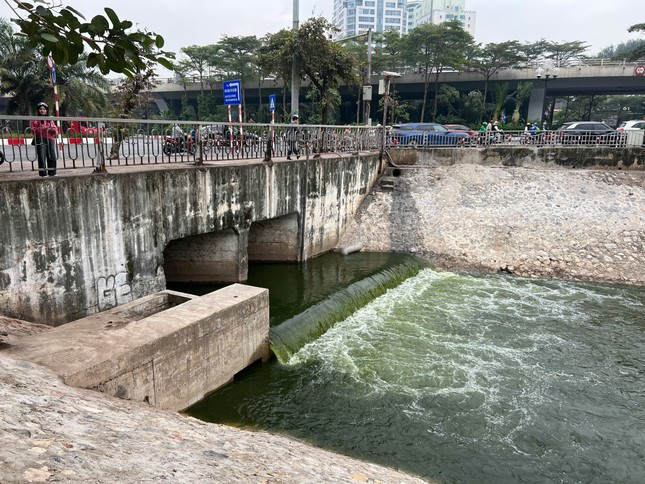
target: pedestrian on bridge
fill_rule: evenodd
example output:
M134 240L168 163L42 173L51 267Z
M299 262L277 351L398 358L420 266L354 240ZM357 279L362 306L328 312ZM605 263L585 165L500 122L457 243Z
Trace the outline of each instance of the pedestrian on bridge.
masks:
M38 160L39 172L40 177L50 176L52 177L56 175L57 150L56 144L57 128L54 122L48 119L39 119L32 121L30 126L34 136L32 143L36 148L36 154ZM45 117L49 115L49 106L44 102L37 103L37 112L39 117Z
M298 114L293 114L291 123L287 130L286 136L287 140L287 160L291 160L291 155L295 154L297 159L301 158L300 157L299 138L300 133L300 129L298 128L299 118Z

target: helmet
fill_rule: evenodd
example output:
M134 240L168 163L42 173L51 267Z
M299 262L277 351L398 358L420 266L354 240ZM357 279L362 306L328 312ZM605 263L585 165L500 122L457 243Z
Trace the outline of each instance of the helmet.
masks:
M298 119L299 117L300 116L296 113L295 112L292 116L292 119Z
M41 107L46 107L44 108L49 109L49 107L47 103L43 102L39 102L37 105L37 109L39 109Z

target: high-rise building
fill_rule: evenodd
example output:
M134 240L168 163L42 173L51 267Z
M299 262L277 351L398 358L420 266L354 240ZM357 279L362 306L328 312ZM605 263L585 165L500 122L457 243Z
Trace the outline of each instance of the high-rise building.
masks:
M366 32L370 29L375 32L394 30L402 34L407 33L408 22L407 17L407 6L408 0L334 0L333 23L341 30L336 34L336 38L342 38Z
M408 31L419 25L426 23L440 24L446 21L453 20L457 20L461 22L464 29L474 37L476 25L476 11L466 11L465 0L409 0L407 3L408 25Z

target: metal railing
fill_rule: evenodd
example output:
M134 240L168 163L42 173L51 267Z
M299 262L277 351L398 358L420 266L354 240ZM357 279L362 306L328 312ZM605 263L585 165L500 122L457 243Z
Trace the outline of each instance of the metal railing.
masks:
M557 146L615 147L636 146L641 146L643 142L643 136L635 136L628 131L616 131L605 133L554 131L527 132L523 131L485 131L470 135L464 133L409 131L388 130L387 141L387 147L434 148L445 148L449 147L468 148L482 148L494 146L532 146L536 147Z
M125 166L185 163L199 164L211 162L256 159L267 161L277 157L306 158L321 153L338 153L377 152L381 147L383 133L381 127L265 124L248 123L240 124L169 121L125 120L102 118L51 118L59 124L60 129L50 129L51 137L56 139L57 168L76 168L91 167L100 172L113 166ZM553 131L486 131L469 135L463 132L407 131L388 128L386 134L386 148L484 148L494 146L529 146L538 147L557 146L618 147L643 145L643 132L615 131L604 133ZM34 118L15 116L0 117L0 172L38 171L38 155L43 156L42 140L35 137L30 123Z
M381 148L381 129L373 127L236 123L191 122L156 120L126 120L103 118L46 117L60 126L52 136L56 138L58 168L74 168L93 167L99 170L113 166L144 165L175 163L200 163L232 160L261 159L268 161L275 157L308 157L318 153L347 153L377 151ZM5 162L0 165L0 172L38 170L38 147L43 141L35 137L30 122L38 118L18 116L0 116L0 156Z

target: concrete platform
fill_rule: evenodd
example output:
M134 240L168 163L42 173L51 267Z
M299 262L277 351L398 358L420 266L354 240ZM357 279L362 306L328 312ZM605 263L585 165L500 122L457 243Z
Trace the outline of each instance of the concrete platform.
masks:
M187 408L211 392L231 381L234 375L256 361L269 359L269 305L268 290L239 284L233 285L200 297L172 291L162 291L107 311L60 326L46 333L27 336L2 353L12 358L30 361L51 368L67 385L93 389L128 400L144 401L163 409L179 411Z

